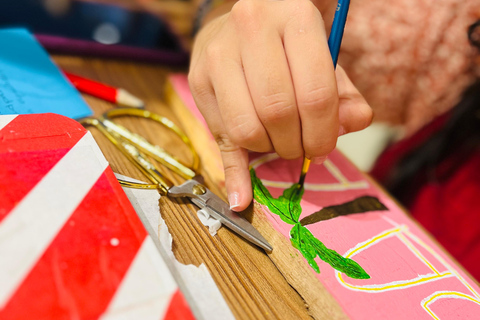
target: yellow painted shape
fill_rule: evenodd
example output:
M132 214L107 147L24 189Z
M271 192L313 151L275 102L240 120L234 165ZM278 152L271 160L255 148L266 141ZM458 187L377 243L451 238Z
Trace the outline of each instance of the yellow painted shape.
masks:
M407 227L403 225L403 226L388 230L371 239L362 245L348 253L345 257L350 258L356 254L357 252L369 247L391 235L395 235L420 259L436 274L434 275L423 278L417 278L401 283L378 285L378 287L368 287L356 286L346 283L341 273L337 272L338 279L346 286L350 288L362 291L383 291L396 288L403 288L438 279L444 277L453 275L451 272L445 272L441 273L424 257L402 233L408 231Z
M428 300L424 302L423 306L426 311L436 320L441 320L436 315L430 308L428 305L435 300L435 299L445 295L448 296L452 296L452 295L461 297L462 298L469 300L480 305L480 301L471 296L468 295L463 293L455 292L441 292L431 296Z

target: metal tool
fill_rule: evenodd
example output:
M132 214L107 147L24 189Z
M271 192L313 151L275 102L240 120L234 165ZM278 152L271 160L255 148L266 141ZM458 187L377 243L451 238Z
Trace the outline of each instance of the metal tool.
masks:
M217 196L202 184L203 179L197 174L200 162L198 155L188 137L170 120L157 114L145 110L133 108L119 108L108 111L98 118L86 118L79 120L83 126L94 126L103 134L150 180L152 184L130 182L119 179L122 186L145 189L158 189L161 194L172 198L181 197L186 197L199 208L208 210L212 217L216 218L225 226L245 239L269 252L273 251L272 247L254 227L245 219L230 209L228 204ZM190 167L158 146L152 145L144 138L137 134L133 133L124 127L114 122L112 118L127 116L149 119L162 125L177 135L189 149L193 157L193 162ZM156 163L149 159L154 159L186 180L183 184L177 186L169 179L160 173Z

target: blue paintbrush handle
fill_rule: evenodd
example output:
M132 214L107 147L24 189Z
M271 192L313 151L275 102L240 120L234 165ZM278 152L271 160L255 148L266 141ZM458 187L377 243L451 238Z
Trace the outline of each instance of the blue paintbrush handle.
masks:
M336 67L339 53L344 31L345 26L348 12L349 8L350 0L338 0L337 7L335 13L333 22L330 34L328 39L328 43L331 55L333 61L334 67Z

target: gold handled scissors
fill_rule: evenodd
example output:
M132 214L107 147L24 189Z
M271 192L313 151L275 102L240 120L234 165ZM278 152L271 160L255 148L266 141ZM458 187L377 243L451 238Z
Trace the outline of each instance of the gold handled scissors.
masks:
M225 226L245 239L269 252L273 251L272 247L256 229L245 219L230 209L228 204L217 196L202 184L203 179L198 173L200 161L197 153L188 137L170 120L162 116L142 109L126 108L117 108L106 112L98 118L86 118L79 120L83 126L94 126L151 181L151 184L131 182L119 179L122 186L145 189L158 189L161 194L171 197L186 197L200 209L206 209L210 215L221 222ZM114 122L113 118L130 116L150 119L175 133L189 149L193 157L193 162L190 167L161 148L157 145L153 145L140 135L133 133L124 127ZM183 184L177 186L169 179L160 173L156 163L149 159L154 159L186 180Z

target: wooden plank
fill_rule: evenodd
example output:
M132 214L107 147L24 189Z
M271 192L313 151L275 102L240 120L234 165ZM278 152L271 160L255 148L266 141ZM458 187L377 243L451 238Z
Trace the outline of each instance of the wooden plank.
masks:
M236 236L224 228L220 229L217 236L211 237L205 227L201 224L196 216L195 207L187 203L162 197L160 202L161 212L173 237L173 251L179 261L197 265L204 263L208 268L234 315L238 319L311 319L303 300L290 285L265 253ZM168 69L159 66L81 57L55 56L56 63L67 71L123 88L145 100L147 109L168 117L185 130L192 124L181 117L177 117L174 110L164 105L163 88ZM141 174L105 139L98 132L92 131L101 148L114 171L135 178L145 180ZM123 125L133 127L139 133L155 142L168 147L175 147L176 141L163 133L159 126L147 125L129 118L119 120ZM202 170L206 180L206 185L219 195L226 196L219 183L221 171L211 169L218 164L212 164L213 160L204 156ZM114 106L93 97L85 96L86 100L98 115ZM179 156L188 161L187 152L180 152ZM179 181L169 173L165 175ZM197 148L204 148L202 142Z

